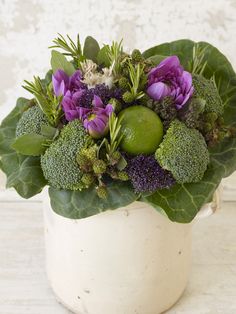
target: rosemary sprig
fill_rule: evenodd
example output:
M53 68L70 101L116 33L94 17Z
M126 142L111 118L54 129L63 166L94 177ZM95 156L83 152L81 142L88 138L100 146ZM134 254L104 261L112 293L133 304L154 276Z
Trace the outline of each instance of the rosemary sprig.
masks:
M192 73L202 75L202 74L204 71L207 64L207 61L203 62L204 60L205 55L206 47L202 48L198 45L200 44L195 44L193 48L193 60L191 65L192 71L191 71Z
M28 91L32 94L33 94L39 106L46 116L49 122L52 126L57 126L60 120L63 115L63 112L61 106L62 96L58 96L54 95L54 94L49 86L45 87L39 77L34 77L34 81L30 82L26 80L24 82L26 83L22 87Z
M130 91L133 96L134 99L139 99L143 97L144 96L144 92L140 91L139 93L139 87L142 74L143 76L144 70L144 66L139 64L139 63L136 65L134 66L129 60L129 73L131 84L129 82Z
M121 120L117 118L113 112L112 112L109 118L109 122L110 138L110 142L107 143L107 151L109 156L113 154L118 148L121 141L123 137L123 133L122 135L120 134L121 126Z
M69 35L66 35L67 38L64 37L60 34L58 34L58 37L53 40L54 45L53 45L48 48L56 48L61 49L65 51L63 54L67 56L71 56L74 60L75 63L79 66L81 61L84 61L85 58L84 58L80 41L79 35L77 35L77 41L76 43L71 39Z
M108 138L104 138L101 143L97 151L97 156L99 159L99 154L102 147L105 145L106 153L107 160L109 161L114 152L116 152L123 137L123 136L124 135L120 134L121 126L121 119L118 119L113 112L112 112L109 117L108 126L109 124L109 140Z
M111 65L112 71L115 77L116 77L120 74L121 70L122 62L121 62L123 54L123 49L122 42L123 40L119 41L121 42L117 42L113 41L111 46L107 46L107 50L106 52Z

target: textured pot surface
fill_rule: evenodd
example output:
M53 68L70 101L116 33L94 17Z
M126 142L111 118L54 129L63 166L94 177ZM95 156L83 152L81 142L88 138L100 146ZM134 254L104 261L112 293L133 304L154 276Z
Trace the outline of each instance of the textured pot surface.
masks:
M144 203L136 202L126 207L112 211L108 211L88 218L77 220L72 220L59 216L51 210L48 198L45 202L45 214L47 265L47 272L52 287L58 299L72 311L79 314L158 314L169 308L178 300L185 288L189 273L191 250L191 224L179 224L171 222L165 217L157 212L150 206Z

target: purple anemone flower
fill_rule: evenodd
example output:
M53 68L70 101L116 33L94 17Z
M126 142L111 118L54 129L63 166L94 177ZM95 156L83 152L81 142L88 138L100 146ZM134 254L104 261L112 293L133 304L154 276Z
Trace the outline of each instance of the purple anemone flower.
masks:
M82 75L80 70L75 71L73 75L69 76L62 70L58 69L52 76L52 82L55 95L58 96L62 95L63 96L68 92L66 91L70 91L72 92L82 88L83 87L83 83L81 81Z
M108 131L108 123L109 117L113 110L113 106L110 104L104 105L100 97L94 94L94 96L91 108L76 106L76 104L84 91L81 90L73 94L69 91L66 94L63 99L63 107L65 114L66 119L69 121L76 119L80 119L83 123L84 126L90 135L94 138L100 138L105 135Z
M184 71L177 56L170 56L161 61L159 65L152 69L148 74L148 87L147 92L149 96L153 99L158 101L163 99L164 97L168 96L172 97L175 103L176 108L179 109L183 107L184 105L192 95L193 93L192 77L190 73L186 71Z
M111 104L107 104L104 108L103 102L102 104L101 98L95 95L94 97L93 104L93 108L89 109L89 113L87 108L85 108L84 115L82 116L83 124L86 129L91 136L96 139L100 138L106 135L108 131L108 122L110 114L113 112L113 107Z

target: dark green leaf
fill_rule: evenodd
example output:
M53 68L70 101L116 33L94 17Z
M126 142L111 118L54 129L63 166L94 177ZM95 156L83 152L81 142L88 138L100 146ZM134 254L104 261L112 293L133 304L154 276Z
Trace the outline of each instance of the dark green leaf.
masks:
M176 55L178 56L182 64L186 70L190 70L189 67L189 63L191 59L192 61L193 56L193 52L194 42L190 40L182 39L184 40L179 40L168 43L165 43L151 48L142 53L145 58L148 58L152 56L159 55L165 56Z
M44 178L40 165L40 158L38 157L24 156L14 151L11 147L15 139L15 133L16 125L25 109L29 106L29 100L23 98L19 98L17 102L16 106L6 118L2 122L0 129L0 167L5 173L7 177L7 187L14 187L21 196L25 198L29 198L36 194L41 192L42 188L46 185L46 181Z
M68 61L67 60L65 56L61 53L57 51L53 50L52 49L51 56L51 66L54 73L59 69L64 71L66 74L70 76L71 75L75 72L75 69L72 63Z
M166 58L166 56L160 55L155 55L150 57L147 59L153 63L153 65L158 65L162 60Z
M83 50L83 56L87 57L86 58L91 60L95 62L96 64L97 60L97 57L100 50L99 44L98 43L93 37L89 36L87 37L86 37Z
M203 178L200 182L196 183L177 185L168 190L161 190L151 195L142 197L142 200L152 205L158 209L161 207L166 213L171 220L183 223L190 222L195 216L201 207L212 199L214 193L220 182L223 177L229 176L232 172L236 170L236 139L229 139L224 141L213 149L210 150L211 161L208 169ZM204 49L204 56L202 63L207 62L203 75L207 78L214 77L221 97L225 105L225 109L224 116L225 120L228 125L236 126L236 75L231 65L225 56L219 50L207 43L201 42L197 44ZM185 69L191 71L191 65L193 61L193 52L194 42L187 40L181 40L170 43L166 43L149 49L143 53L145 58L149 58L156 55L177 55L180 59Z
M54 188L50 187L49 190L49 194L51 201L51 205L54 211L58 214L68 218L75 219L83 218L91 216L102 212L110 209L111 210L127 205L138 199L138 195L134 193L132 188L129 183L125 182L118 181L114 182L114 181L107 186L108 190L108 197L106 200L100 199L97 195L95 188L91 188L80 191L76 191L58 190Z
M25 134L17 138L12 145L12 148L17 152L23 155L32 156L38 156L42 155L45 151L46 150L46 146L44 146L48 144L48 139L42 135L33 133L31 134Z
M51 70L49 70L46 74L44 79L41 80L42 84L44 87L46 89L48 85L52 82L52 77L53 71Z
M108 50L109 46L108 45L104 45L106 46L103 46L103 49L102 47L98 54L97 59L99 65L103 65L104 67L108 67L112 64L110 64L110 60L108 56Z

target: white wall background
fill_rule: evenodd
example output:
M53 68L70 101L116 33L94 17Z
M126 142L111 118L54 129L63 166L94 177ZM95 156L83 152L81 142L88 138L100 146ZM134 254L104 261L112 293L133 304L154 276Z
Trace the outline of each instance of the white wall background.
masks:
M70 34L73 39L79 31L82 41L88 34L93 36L102 44L123 38L126 49L130 50L137 46L142 50L162 42L183 38L189 38L197 41L204 40L216 45L229 59L236 69L236 0L97 0L0 0L0 120L11 110L15 103L16 97L28 95L21 87L23 79L31 79L33 75L43 75L49 66L50 52L47 48L57 33ZM236 175L234 175L225 181L225 198L235 198ZM0 174L0 185L3 186L4 176Z

